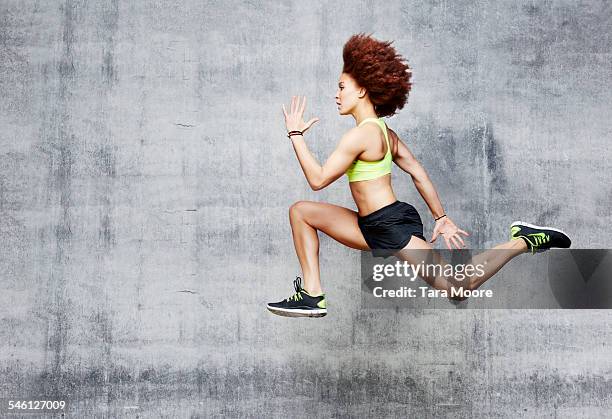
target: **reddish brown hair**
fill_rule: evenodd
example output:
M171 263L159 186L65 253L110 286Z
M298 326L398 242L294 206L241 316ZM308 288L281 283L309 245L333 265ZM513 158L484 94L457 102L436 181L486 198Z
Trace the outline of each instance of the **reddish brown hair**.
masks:
M399 55L391 45L392 41L379 41L366 34L361 33L352 36L345 44L343 50L343 72L349 74L357 83L361 87L365 88L378 116L391 116L404 107L411 87L411 69L405 62L404 58Z

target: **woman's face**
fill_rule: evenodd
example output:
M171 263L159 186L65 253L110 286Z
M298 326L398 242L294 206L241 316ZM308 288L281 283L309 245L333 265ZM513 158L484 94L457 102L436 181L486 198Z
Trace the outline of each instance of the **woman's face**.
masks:
M340 115L344 115L351 114L357 105L359 101L363 97L365 93L364 89L359 87L351 76L343 72L340 76L338 83L338 88L335 99Z

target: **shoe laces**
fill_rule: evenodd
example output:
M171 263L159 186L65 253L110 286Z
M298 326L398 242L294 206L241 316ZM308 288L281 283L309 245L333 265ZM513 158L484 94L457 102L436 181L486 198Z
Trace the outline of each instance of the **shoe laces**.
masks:
M293 282L295 291L297 291L291 297L287 298L287 301L296 301L301 300L303 299L302 294L303 288L302 290L301 283L301 277L296 277L296 278Z
M528 241L531 243L531 249L532 253L535 253L539 249L541 245L549 242L551 238L551 236L547 234L545 234L543 238L541 235L533 234L531 234L527 236Z
M532 235L532 237L535 242L536 246L540 246L541 245L549 242L550 240L550 235L544 235L544 237L543 237L539 235Z

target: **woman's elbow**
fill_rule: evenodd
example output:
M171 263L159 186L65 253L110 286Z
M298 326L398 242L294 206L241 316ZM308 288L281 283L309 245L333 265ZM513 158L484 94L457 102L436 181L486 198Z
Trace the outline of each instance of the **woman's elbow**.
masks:
M327 185L323 183L319 183L315 184L311 184L310 186L313 191L318 191L326 187Z
M311 183L310 186L313 191L318 191L325 188L326 187L331 183L333 183L329 180L323 179L319 180L319 181Z

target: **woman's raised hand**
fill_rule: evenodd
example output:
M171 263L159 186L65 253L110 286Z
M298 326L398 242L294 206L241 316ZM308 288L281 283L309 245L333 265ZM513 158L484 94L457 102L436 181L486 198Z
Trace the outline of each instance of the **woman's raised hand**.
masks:
M291 103L290 111L288 113L284 105L282 105L287 131L299 131L304 132L310 128L315 122L319 121L319 118L311 118L308 122L304 122L303 117L305 109L306 103L306 98L304 95L303 100L300 101L300 96L293 96Z

